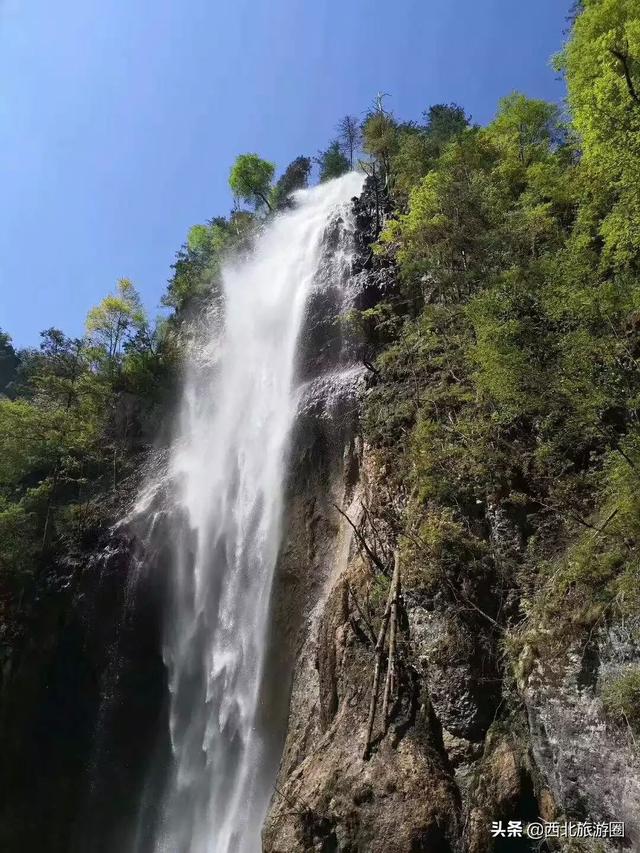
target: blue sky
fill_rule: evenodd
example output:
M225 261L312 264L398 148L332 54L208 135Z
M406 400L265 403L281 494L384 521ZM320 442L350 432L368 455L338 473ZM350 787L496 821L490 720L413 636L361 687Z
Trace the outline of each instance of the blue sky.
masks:
M417 118L430 103L456 101L481 124L491 119L498 99L516 88L531 96L561 101L564 88L549 65L549 56L561 47L569 0L316 0L0 0L0 291L0 324L19 346L38 344L40 330L54 325L73 335L81 334L87 310L111 290L119 277L132 278L151 314L156 314L173 258L191 225L228 212L232 202L226 180L236 154L253 150L283 166L300 154L313 154L332 137L335 122L346 113L362 114L378 90L392 93L386 104L401 118Z

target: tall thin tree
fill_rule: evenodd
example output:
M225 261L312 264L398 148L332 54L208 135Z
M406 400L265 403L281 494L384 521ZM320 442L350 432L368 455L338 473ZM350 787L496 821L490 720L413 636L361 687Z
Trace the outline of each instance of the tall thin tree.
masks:
M336 127L340 149L348 159L351 168L353 168L354 162L354 157L359 148L362 137L360 123L355 116L345 115L340 121Z

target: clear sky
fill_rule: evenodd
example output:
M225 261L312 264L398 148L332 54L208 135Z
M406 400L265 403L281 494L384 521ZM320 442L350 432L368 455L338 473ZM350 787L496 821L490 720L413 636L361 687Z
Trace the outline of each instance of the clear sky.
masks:
M226 180L236 154L253 150L283 167L298 154L312 155L331 138L336 121L346 113L362 114L378 90L392 94L386 103L401 119L417 118L430 103L456 101L480 124L491 119L498 99L516 88L532 96L561 101L564 90L548 59L561 45L571 0L179 0L0 0L0 324L19 346L38 344L40 330L54 325L73 335L81 334L87 310L111 290L119 277L132 278L151 314L156 314L173 258L191 225L228 212L232 202Z

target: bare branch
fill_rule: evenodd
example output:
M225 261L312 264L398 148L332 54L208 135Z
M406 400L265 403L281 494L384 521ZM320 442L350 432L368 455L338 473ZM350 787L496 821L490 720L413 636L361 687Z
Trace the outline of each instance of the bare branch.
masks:
M377 705L381 663L385 639L388 627L399 574L399 557L396 551L395 558L393 579L390 587L386 605L376 645L376 656L371 691L369 710L363 755L363 760L368 760L370 752L371 740Z
M388 570L387 568L380 559L372 550L366 541L365 537L349 517L335 502L333 505L349 524L356 535L360 543L371 561L379 570L383 575L388 575Z
M375 646L376 642L376 637L369 619L365 615L363 610L360 606L354 591L347 580L347 588L356 609L367 630L367 634L373 645Z
M399 560L397 551L395 555L394 572L392 583L392 601L390 618L389 639L389 646L387 664L387 670L383 695L382 715L383 723L383 731L387 731L389 720L389 702L394 688L396 641L398 606L400 586L400 577Z

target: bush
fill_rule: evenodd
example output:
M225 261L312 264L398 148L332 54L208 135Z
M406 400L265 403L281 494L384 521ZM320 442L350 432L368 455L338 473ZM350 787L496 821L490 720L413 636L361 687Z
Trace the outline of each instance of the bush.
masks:
M636 732L640 732L640 668L631 668L608 681L603 687L601 695L605 711L614 721L625 723Z

